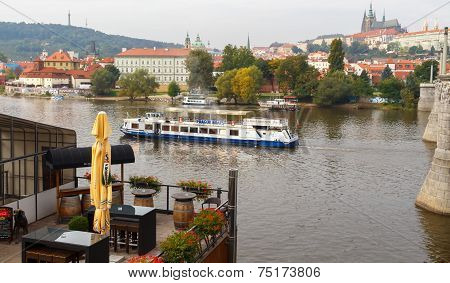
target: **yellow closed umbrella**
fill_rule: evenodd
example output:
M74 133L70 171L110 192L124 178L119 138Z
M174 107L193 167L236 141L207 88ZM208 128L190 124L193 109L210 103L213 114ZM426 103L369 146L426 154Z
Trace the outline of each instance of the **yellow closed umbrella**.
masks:
M101 234L106 234L110 227L110 218L109 209L111 208L112 200L112 189L111 166L111 146L108 139L112 132L108 120L106 113L102 111L98 113L94 124L92 130L91 134L95 136L96 140L92 147L91 174L90 195L91 193L91 205L94 205L96 209L94 216L93 230Z

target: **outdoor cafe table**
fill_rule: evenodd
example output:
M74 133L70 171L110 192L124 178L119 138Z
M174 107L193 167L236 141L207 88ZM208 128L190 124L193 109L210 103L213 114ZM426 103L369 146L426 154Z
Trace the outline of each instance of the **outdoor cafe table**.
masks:
M26 255L26 251L30 248L40 245L52 248L85 253L85 263L109 263L109 236L85 232L74 231L52 227L44 227L23 236L22 241L22 262L25 262Z
M151 207L146 207L126 205L117 205L113 204L110 210L110 217L113 218L128 219L131 221L135 221L139 223L138 236L138 254L143 255L155 248L156 244L156 212L155 208ZM95 211L95 207L91 206L88 211L89 228L92 230L93 225L93 219Z

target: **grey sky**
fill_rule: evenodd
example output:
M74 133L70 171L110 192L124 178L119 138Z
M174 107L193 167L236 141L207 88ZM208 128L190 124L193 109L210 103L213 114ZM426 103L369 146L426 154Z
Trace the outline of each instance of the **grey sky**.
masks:
M88 27L107 33L171 42L182 43L188 30L193 38L198 33L205 42L210 40L212 46L221 48L228 43L240 45L246 44L248 32L250 35L252 46L266 46L272 42L295 42L306 39L310 39L323 34L339 33L348 34L359 32L363 14L370 4L370 0L257 0L120 0L2 0L40 22L67 24L67 13L70 9L72 16L72 25L84 26L87 17ZM404 27L447 1L445 0L374 0L373 5L378 18L381 18L385 7L387 19L397 18ZM429 17L431 25L437 17L440 26L450 25L450 4ZM0 4L0 21L29 22L28 20ZM421 29L423 21L409 28L410 31Z

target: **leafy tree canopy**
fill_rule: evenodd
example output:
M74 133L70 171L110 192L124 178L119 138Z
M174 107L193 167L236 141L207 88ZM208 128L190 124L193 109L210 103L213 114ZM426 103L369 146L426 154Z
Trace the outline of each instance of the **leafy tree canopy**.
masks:
M120 93L121 96L127 96L132 100L138 97L142 97L148 98L148 96L154 93L159 86L159 84L156 80L155 77L150 75L147 70L143 69L139 69L134 72L130 74L126 74L122 76L118 82L118 84L121 88Z
M381 81L379 85L378 86L379 91L383 94L380 96L394 102L397 102L401 100L401 96L400 93L401 91L404 87L404 82L392 76Z
M233 92L237 94L241 100L245 103L250 103L256 101L256 95L261 87L262 79L262 72L255 66L251 66L246 68L242 68L238 70L232 82L232 88Z
M344 59L345 53L343 49L342 42L340 39L336 39L334 40L333 40L330 46L330 53L328 58L328 62L330 65L329 70L330 68L330 72L338 71L344 69Z
M248 67L254 64L256 60L252 53L248 48L244 47L239 47L228 45L223 49L223 58L221 68L222 71L226 71L241 68Z
M393 75L392 71L389 66L386 66L381 75L381 80L383 80L393 77Z
M431 66L433 66L433 82L436 78L438 73L439 62L435 60L428 60L419 65L415 67L414 73L416 77L421 83L424 82L429 82L430 80L431 70Z
M92 75L91 82L92 86L91 88L94 94L99 95L109 95L115 83L115 79L114 74L110 72L106 69L101 68L101 69L96 70L94 74Z
M207 51L203 50L192 50L188 56L186 60L186 66L190 74L189 78L188 83L190 89L195 89L197 88L202 89L206 89L212 86L214 80L212 75L213 71L213 60L211 55Z

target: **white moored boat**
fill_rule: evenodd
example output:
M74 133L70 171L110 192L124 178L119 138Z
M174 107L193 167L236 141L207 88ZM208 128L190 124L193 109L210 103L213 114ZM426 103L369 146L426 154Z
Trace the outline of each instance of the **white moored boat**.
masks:
M206 105L210 104L208 100L204 97L200 96L185 96L183 99L183 104L186 105Z
M149 137L171 139L193 140L211 142L223 142L242 145L250 145L274 147L292 147L298 145L298 136L292 133L288 126L288 121L284 119L244 118L250 111L244 111L221 110L207 109L168 108L165 113L178 113L178 117L172 118L162 113L153 112L147 114L141 118L134 118L124 119L121 130L125 135L140 137ZM227 117L239 117L238 121L229 121ZM213 120L213 116L221 117L223 119ZM189 114L194 118L188 119Z
M289 99L284 98L282 99L277 99L266 101L262 101L258 102L261 108L267 108L273 110L297 110L297 105L296 101Z

